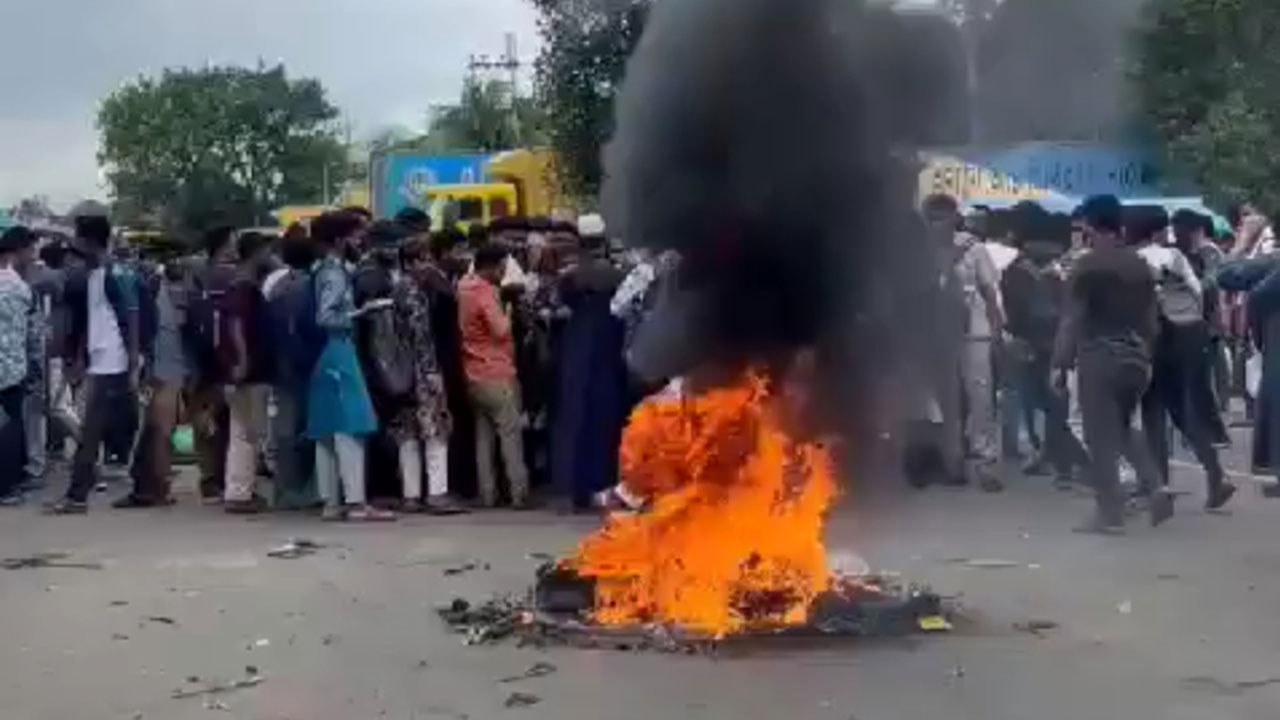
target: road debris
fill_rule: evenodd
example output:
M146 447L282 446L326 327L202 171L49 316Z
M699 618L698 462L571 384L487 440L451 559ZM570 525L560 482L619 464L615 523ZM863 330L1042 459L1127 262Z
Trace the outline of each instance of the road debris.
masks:
M220 700L213 698L207 698L203 705L206 710L211 710L227 712L230 712L230 707Z
M557 559L553 555L543 552L531 552L526 555L528 559L544 563L549 562L553 562Z
M1034 619L1016 623L1012 626L1015 630L1040 637L1047 631L1056 629L1060 626L1057 622L1050 620L1042 620Z
M120 633L113 633L111 637L112 641L126 641L130 639L128 635Z
M531 666L523 673L516 675L503 678L497 682L504 684L517 682L529 679L533 679L553 674L558 670L557 666L547 662L537 662Z
M220 695L258 686L265 681L265 676L255 675L238 680L222 683L212 683L200 687L187 690L176 690L171 693L171 699L183 699L204 696Z
M330 633L326 634L322 637L322 645L326 646L330 646L337 643L340 639L340 635Z
M124 600L113 600L108 604L112 607L123 607L129 605L129 602Z
M103 564L95 562L78 562L67 560L72 556L68 553L56 552L47 552L21 557L15 557L0 559L0 569L11 570L45 568L58 568L102 570Z
M478 565L472 561L464 564L445 568L442 573L446 576L455 576L465 574L478 569Z
M976 569L1004 569L1021 567L1023 564L1015 561L1000 559L972 558L951 558L945 561L948 564L963 565L964 567Z
M270 640L267 638L259 638L254 642L253 647L256 648L265 648L270 646Z
M312 555L324 548L325 544L306 538L291 538L288 542L267 552L268 557L279 559L296 559Z
M173 618L166 616L149 616L145 618L145 621L157 624L162 624L170 626L177 626L178 622Z
M1133 604L1131 600L1125 600L1116 605L1117 612L1122 615L1131 615L1133 611Z
M519 692L514 692L508 696L503 705L507 708L512 708L527 707L535 705L541 702L541 697L532 694Z
M1177 573L1161 573L1156 575L1156 579L1164 581L1175 580L1181 579L1181 575Z

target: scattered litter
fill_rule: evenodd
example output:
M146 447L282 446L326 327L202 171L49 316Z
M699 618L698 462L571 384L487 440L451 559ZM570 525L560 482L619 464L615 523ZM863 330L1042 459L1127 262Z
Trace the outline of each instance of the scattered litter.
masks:
M268 557L280 559L296 559L312 555L326 545L306 538L291 538L288 542L267 552Z
M113 633L111 637L112 641L126 641L130 639L129 636L121 633Z
M951 669L950 674L952 678L960 679L965 677L966 673L965 668L961 665L956 665Z
M1235 686L1242 689L1251 689L1280 684L1280 677L1272 677L1257 680L1239 681L1235 682Z
M943 632L952 630L953 626L946 618L940 615L932 615L919 618L918 623L920 630L927 632Z
M259 670L257 666L251 665L246 665L245 670L246 675L251 676L259 676Z
M0 559L0 568L8 570L43 568L61 568L103 570L102 564L95 562L77 562L69 561L70 554L58 552L47 552L29 556Z
M340 635L330 633L323 636L322 639L322 645L326 646L330 646L336 643L340 640Z
M1232 681L1226 681L1210 676L1193 676L1181 679L1180 684L1189 689L1208 691L1223 695L1237 695L1246 690L1262 688L1280 684L1280 677L1271 677L1252 680Z
M186 678L186 682L193 684L199 683L201 679L197 676L193 675Z
M1117 612L1123 615L1130 615L1133 611L1133 603L1129 600L1125 600L1118 604L1116 607Z
M420 670L424 670L429 668L429 661L425 660L419 660L415 666L416 669Z
M507 708L527 707L538 704L542 698L532 694L515 692L508 696L503 705Z
M207 698L204 703L204 708L208 710L222 711L227 712L231 709L223 702L214 698Z
M477 563L469 562L462 565L449 567L448 567L443 570L443 574L446 576L455 576L467 573L476 570L478 567Z
M1013 561L998 559L966 559L961 562L966 567L980 569L994 569L1013 568L1020 567L1021 563Z
M110 607L121 607L129 605L129 601L119 600L115 600L110 602Z
M1034 619L1023 622L1015 623L1012 627L1018 631L1034 635L1038 637L1042 636L1044 632L1058 628L1060 624L1051 620L1038 620Z
M148 622L173 626L179 625L176 620L167 616L149 616L145 618Z
M1157 580L1176 580L1181 579L1181 575L1177 573L1163 573L1155 575Z
M270 646L270 640L267 638L260 638L254 642L254 647L259 648L265 648Z
M225 683L213 683L189 690L176 690L171 693L171 698L176 699L192 698L207 695L218 695L237 691L258 686L265 681L264 677L256 675L242 679Z
M527 554L527 559L543 562L553 562L557 559L553 555L543 552L532 552Z
M523 673L518 675L502 678L498 682L503 684L517 682L528 679L532 679L546 676L554 673L558 670L557 666L547 662L537 662L531 666Z
M1027 565L1027 568L1031 570L1040 570L1042 566L1041 565L1036 563L1032 563Z

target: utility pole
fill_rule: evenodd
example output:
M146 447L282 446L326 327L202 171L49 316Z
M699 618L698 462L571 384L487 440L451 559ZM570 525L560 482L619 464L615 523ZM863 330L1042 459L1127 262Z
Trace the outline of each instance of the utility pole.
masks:
M518 81L518 74L522 64L518 57L517 40L515 33L508 32L505 36L505 49L503 55L495 58L487 55L470 55L468 63L468 71L473 82L480 71L501 72L505 71L507 75L506 81L509 93L509 120L517 145L522 141L522 135L517 106L517 100L519 92Z

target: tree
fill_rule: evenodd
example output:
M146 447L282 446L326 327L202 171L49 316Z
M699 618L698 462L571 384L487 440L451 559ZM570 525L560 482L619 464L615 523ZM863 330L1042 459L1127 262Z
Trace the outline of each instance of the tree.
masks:
M437 106L432 111L426 136L415 141L414 146L424 150L441 151L467 150L488 153L536 144L539 137L541 118L535 105L530 98L519 96L509 82L497 79L481 80L473 76L466 79L458 103Z
M159 78L141 78L113 93L103 102L97 119L102 141L98 160L104 166L119 219L124 223L159 226L172 231L198 231L211 224L262 225L272 210L286 204L323 201L326 181L335 186L347 171L346 148L338 139L337 110L327 99L324 88L315 79L291 80L282 66L253 68L223 67L166 70Z
M600 152L613 130L613 101L624 74L626 62L641 37L650 0L531 0L540 14L539 24L544 44L536 65L536 99L544 115L548 142L556 154L561 183L570 193L585 197L593 196L598 192L601 180Z
M1197 182L1212 202L1225 205L1251 200L1273 212L1280 211L1280 188L1274 182L1280 171L1280 49L1274 42L1280 27L1280 6L1270 0L1156 0L1146 27L1138 37L1135 79L1143 124L1160 146L1172 168Z

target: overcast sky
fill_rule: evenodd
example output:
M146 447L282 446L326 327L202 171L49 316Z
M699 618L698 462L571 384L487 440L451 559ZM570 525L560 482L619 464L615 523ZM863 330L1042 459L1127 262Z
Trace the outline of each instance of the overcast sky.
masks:
M0 208L30 194L47 194L57 207L87 197L104 197L95 160L97 141L94 120L99 101L127 80L170 66L284 61L291 74L318 77L353 124L357 140L388 126L422 127L429 106L456 97L469 53L501 54L506 31L517 33L522 59L531 60L537 53L536 18L527 0L0 0L0 175Z

